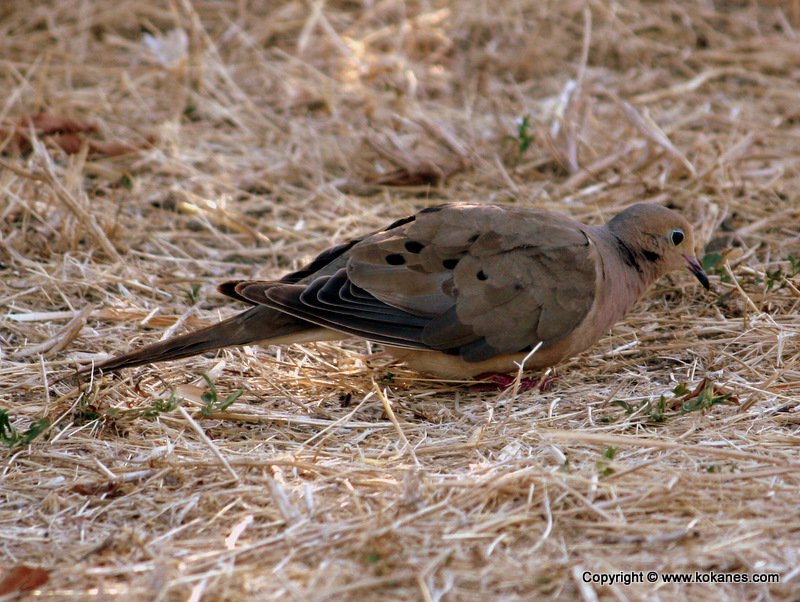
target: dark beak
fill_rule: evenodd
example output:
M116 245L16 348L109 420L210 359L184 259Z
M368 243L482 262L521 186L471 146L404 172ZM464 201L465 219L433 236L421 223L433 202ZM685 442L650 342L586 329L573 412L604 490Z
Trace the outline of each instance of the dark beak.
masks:
M686 260L688 268L706 290L710 290L710 285L707 274L706 274L696 257L683 254L683 258Z

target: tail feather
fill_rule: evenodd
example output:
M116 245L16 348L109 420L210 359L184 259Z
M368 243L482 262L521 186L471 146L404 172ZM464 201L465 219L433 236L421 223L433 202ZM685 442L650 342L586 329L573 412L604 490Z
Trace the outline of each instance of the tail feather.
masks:
M339 338L343 336L265 306L256 306L250 309L214 325L168 339L81 369L78 374L94 373L101 371L113 371L163 361L180 359L231 346L238 346L262 342L303 342Z

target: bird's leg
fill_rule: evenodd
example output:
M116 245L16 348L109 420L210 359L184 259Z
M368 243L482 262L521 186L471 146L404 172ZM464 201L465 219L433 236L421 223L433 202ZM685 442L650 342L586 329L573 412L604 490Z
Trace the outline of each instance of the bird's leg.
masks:
M508 374L489 372L475 376L475 380L484 380L488 381L469 386L470 392L484 392L499 391L513 386L517 377ZM559 374L540 379L538 378L522 378L520 381L519 390L524 391L538 388L543 391L549 390L554 382L561 378Z

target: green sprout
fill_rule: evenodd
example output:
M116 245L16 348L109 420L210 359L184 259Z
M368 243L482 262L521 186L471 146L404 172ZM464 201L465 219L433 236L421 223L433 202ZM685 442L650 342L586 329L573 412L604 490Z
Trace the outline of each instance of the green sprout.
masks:
M43 419L33 422L26 432L22 435L11 422L11 419L6 409L0 409L0 443L9 448L20 446L28 446L44 431L50 426L49 420Z
M201 413L205 416L211 416L213 413L226 410L231 405L244 393L244 389L240 389L239 391L232 393L223 401L218 401L218 392L210 377L205 373L201 373L208 386L210 391L203 394L200 398L207 404L201 409Z
M531 131L531 123L528 116L524 116L516 120L517 126L517 132L515 136L506 136L506 138L512 141L516 144L518 157L520 157L524 154L534 141L534 137Z

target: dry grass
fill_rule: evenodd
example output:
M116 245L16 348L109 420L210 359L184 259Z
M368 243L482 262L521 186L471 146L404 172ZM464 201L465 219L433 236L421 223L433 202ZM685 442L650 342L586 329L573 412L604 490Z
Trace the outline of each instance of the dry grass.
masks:
M798 444L800 248L800 2L602 2L329 2L66 0L34 3L18 0L0 6L0 118L8 124L40 111L95 123L93 138L142 148L124 155L65 154L45 135L27 155L13 150L6 130L0 174L0 396L18 433L44 418L51 426L31 444L6 448L0 471L2 566L40 565L50 576L39 592L45 599L122 599L475 600L489 599L684 600L795 600L798 581ZM214 291L215 282L234 277L275 277L331 244L443 199L517 203L548 208L596 223L637 200L677 206L696 226L703 246L726 259L712 271L711 295L682 273L662 280L628 319L587 353L558 369L563 378L548 392L482 394L412 374L361 342L237 350L134 371L84 388L56 380L75 365L238 310ZM781 584L586 584L581 572L780 573ZM660 422L656 403L682 382L694 389L706 378L739 401L684 413L672 402ZM246 393L226 410L203 416L201 371L211 375L222 399L242 388ZM179 408L164 407L175 389L184 399Z

